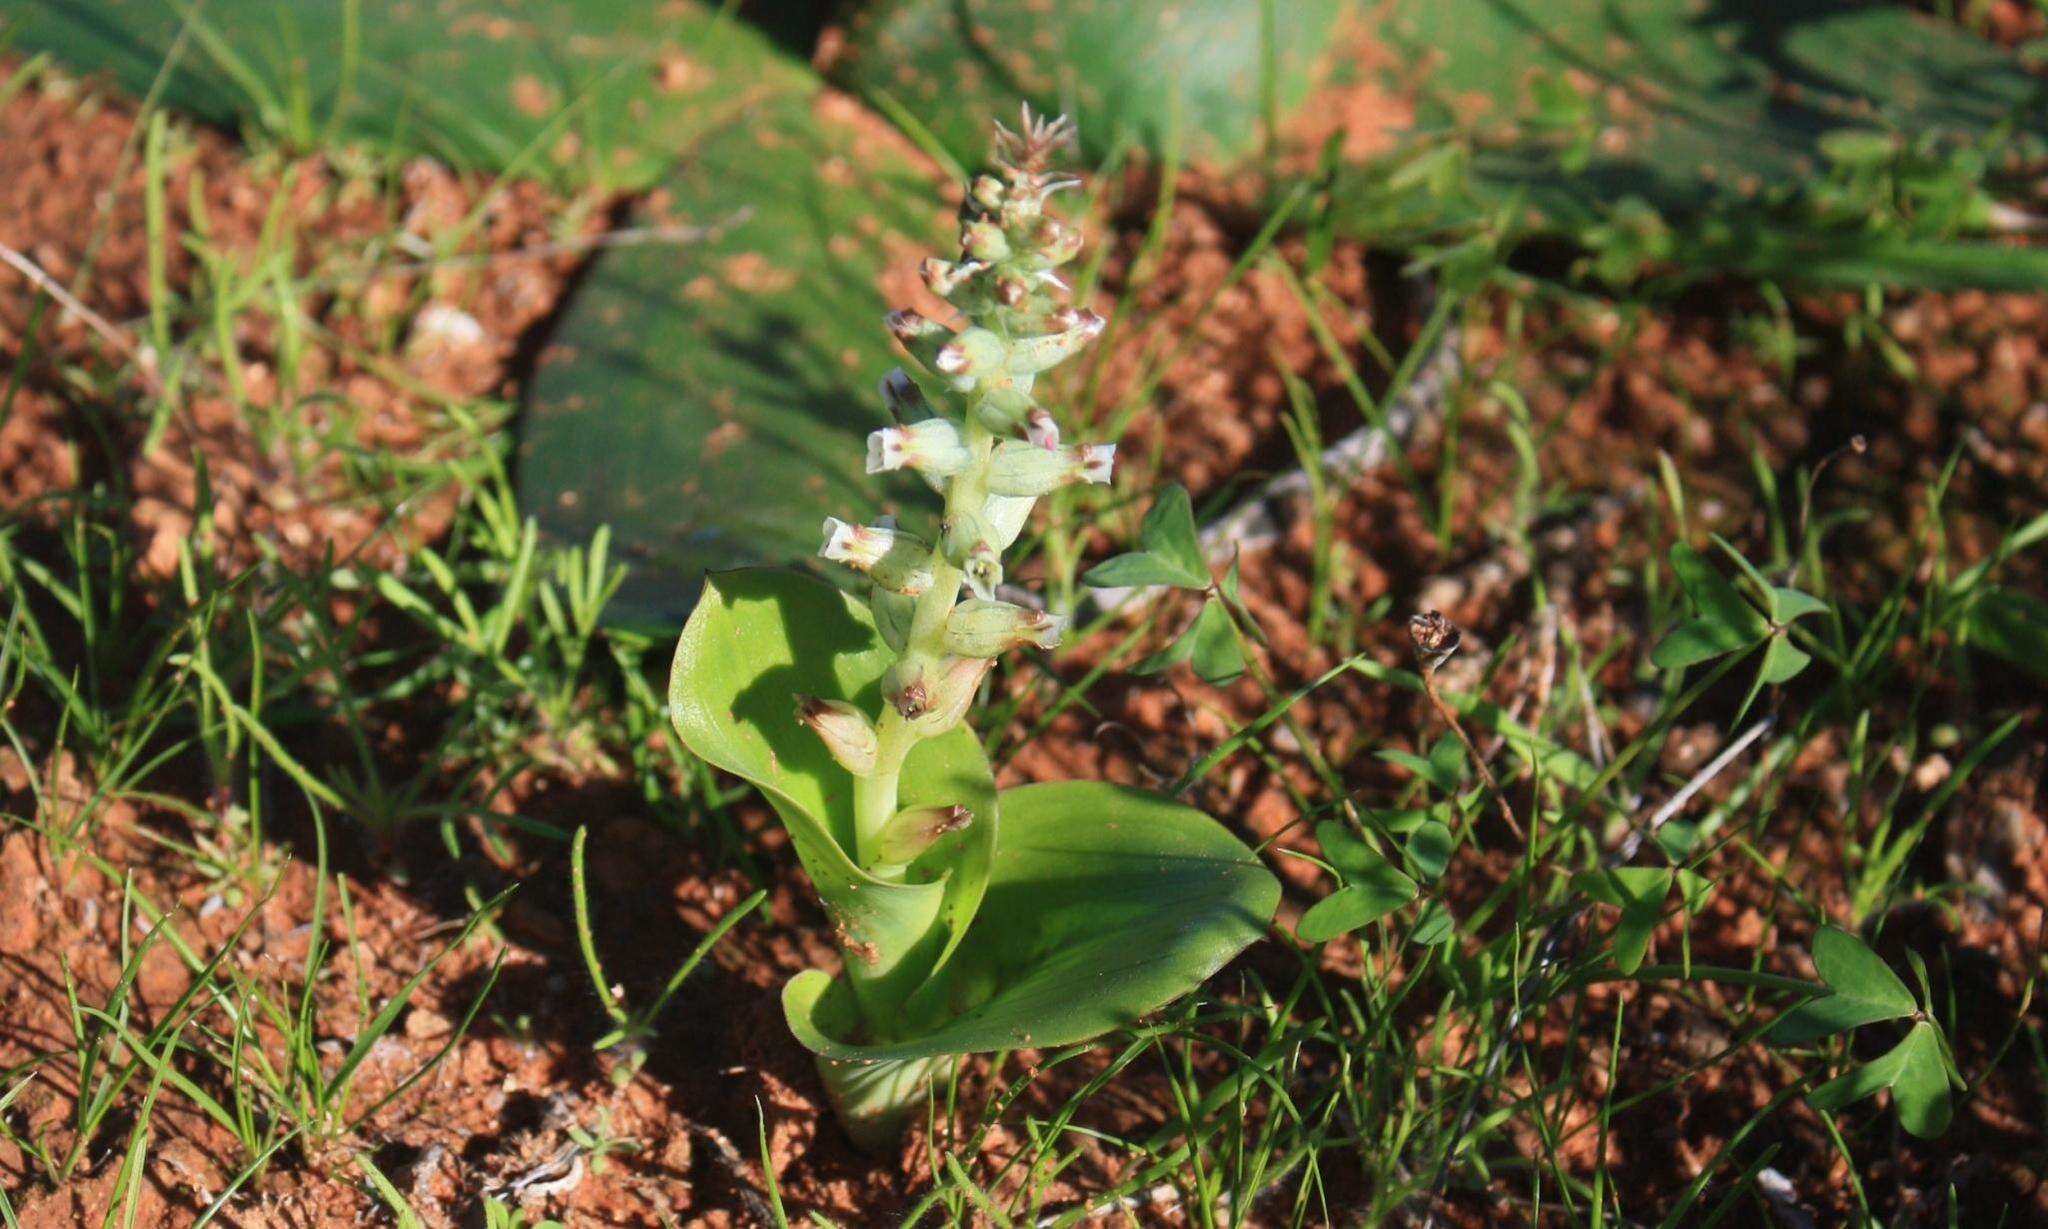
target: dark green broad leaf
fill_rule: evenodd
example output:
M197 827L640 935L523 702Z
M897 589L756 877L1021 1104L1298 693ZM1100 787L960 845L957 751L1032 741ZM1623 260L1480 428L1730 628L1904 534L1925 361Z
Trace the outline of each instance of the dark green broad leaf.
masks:
M900 786L904 806L966 804L975 816L966 829L943 837L911 866L905 883L883 882L853 863L853 778L834 761L820 740L794 719L794 697L803 694L850 701L871 712L880 712L880 675L895 657L882 642L865 607L819 578L781 569L748 569L712 575L678 642L669 688L670 717L691 752L758 787L774 805L811 880L836 920L856 943L875 945L883 965L859 971L893 1001L905 999L958 944L981 902L997 840L998 806L988 764L971 732L963 728L919 745L906 762Z
M969 165L987 149L987 116L1014 116L1022 99L1047 112L1074 115L1090 154L1098 158L1125 140L1162 150L1176 129L1189 156L1231 162L1254 149L1268 101L1283 118L1305 98L1339 0L1289 0L1269 5L1232 0L871 0L848 20L846 47L832 71L835 78L876 101L878 107L926 130L957 159ZM1262 10L1273 19L1263 30Z
M1830 993L1806 1001L1779 1018L1765 1036L1778 1044L1796 1045L1849 1031L1866 1024L1905 1017L1917 1010L1909 989L1883 961L1857 938L1835 927L1825 926L1816 933L1813 948L1815 967Z
M103 75L139 98L161 79L161 103L217 125L252 129L301 148L347 139L399 154L428 153L462 167L549 177L571 185L649 186L697 139L738 121L745 97L786 88L808 75L800 63L774 53L762 35L697 3L594 3L589 0L328 0L299 4L281 0L14 0L0 15L10 46L21 51L46 51L77 72Z
M2038 289L2048 284L2048 254L1963 237L1984 227L1983 170L2009 151L2033 157L2044 144L2037 80L2015 54L1910 6L1803 0L1704 6L1675 3L1620 5L1604 0L1413 0L1389 6L1372 35L1391 52L1381 59L1380 84L1415 101L1414 132L1456 137L1453 148L1470 151L1468 183L1413 203L1385 191L1385 169L1362 170L1339 185L1340 225L1355 232L1448 216L1476 219L1506 213L1528 230L1583 241L1596 250L1603 274L1630 277L1648 262L1667 261L1812 282Z
M818 550L821 519L871 520L898 501L929 505L921 483L865 474L863 436L888 421L875 384L898 361L881 318L920 291L914 267L949 229L930 171L883 125L806 74L784 89L787 65L764 65L764 85L715 130L685 148L640 222L708 226L701 239L683 246L638 246L610 250L595 262L541 358L530 389L518 454L520 500L553 540L576 543L608 523L632 569L606 615L620 623L672 628L686 614L704 570L808 558Z
M1164 586L1203 590L1212 582L1196 531L1190 498L1184 487L1174 483L1161 490L1140 526L1140 549L1116 556L1092 568L1083 578L1085 584L1099 588L1122 588Z
M1694 611L1694 616L1667 635L1652 651L1651 661L1661 669L1678 669L1749 648L1770 633L1769 621L1743 598L1739 591L1695 551L1684 543L1676 543L1669 552L1672 568Z
M1808 1094L1807 1102L1817 1110L1834 1111L1890 1088L1901 1123L1909 1133L1922 1138L1933 1138L1945 1132L1951 1120L1950 1072L1935 1025L1923 1020L1915 1024L1892 1050L1827 1082Z
M1001 795L1003 827L985 901L961 948L937 979L952 1018L914 1039L864 1046L852 1040L852 999L843 982L813 969L787 983L782 1002L792 1029L807 1047L831 1059L888 1060L1084 1042L1126 1025L1189 992L1265 931L1279 900L1279 883L1240 841L1202 813L1153 794L1101 783L1065 782L1024 786Z
M1987 588L1978 594L1964 619L1967 642L1973 647L1996 655L2038 677L2048 678L2048 604L2026 594L2003 588Z

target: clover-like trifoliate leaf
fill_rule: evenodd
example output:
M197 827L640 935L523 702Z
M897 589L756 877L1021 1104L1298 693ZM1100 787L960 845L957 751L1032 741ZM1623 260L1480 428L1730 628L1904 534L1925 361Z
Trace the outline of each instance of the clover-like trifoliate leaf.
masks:
M813 969L786 984L782 1001L791 1028L806 1046L827 1059L885 1061L1033 1046L1082 1043L1126 1025L1190 991L1263 933L1279 900L1279 883L1238 839L1203 813L1157 795L1101 782L1056 782L1020 787L1000 796L1003 826L983 906L951 962L934 980L951 1015L946 1022L912 1037L867 1045L848 1031L856 1023L846 983Z
M1778 1044L1799 1044L1851 1030L1862 1025L1909 1016L1917 1009L1911 992L1886 963L1854 936L1829 925L1818 930L1812 947L1815 966L1830 992L1802 1003L1778 1019L1765 1036Z
M1191 662L1197 675L1213 685L1223 686L1241 676L1245 667L1244 652L1230 614L1223 603L1213 596L1206 600L1194 619L1175 641L1134 666L1133 672L1140 675L1158 674L1184 662Z
M1935 1025L1924 1020L1914 1024L1905 1037L1886 1054L1858 1066L1813 1090L1806 1099L1813 1108L1828 1111L1840 1109L1888 1088L1892 1092L1901 1123L1912 1135L1928 1139L1945 1132L1952 1116L1949 1069Z
M1574 877L1573 885L1590 898L1620 910L1613 936L1615 965L1621 973L1632 974L1641 966L1650 940L1662 916L1664 903L1674 877L1671 868L1622 867L1601 871L1583 873Z
M903 806L966 804L975 818L964 830L945 835L910 866L906 883L884 882L853 862L853 779L793 713L797 694L850 701L867 711L880 712L880 676L894 657L878 636L867 609L820 578L782 569L745 569L711 575L678 643L669 687L670 716L684 742L698 757L759 787L774 805L812 882L849 941L849 966L874 994L900 1003L957 945L980 903L997 837L998 809L990 770L977 740L964 728L920 744L906 761L899 785ZM860 964L861 950L877 955L874 967Z
M1662 669L1677 669L1750 647L1770 632L1768 620L1742 597L1740 592L1689 546L1678 542L1669 551L1672 569L1695 611L1695 616L1675 629L1653 649L1652 662Z
M1083 578L1084 583L1095 588L1123 588L1165 586L1194 589L1207 588L1211 578L1194 523L1191 501L1186 489L1176 484L1163 488L1140 526L1140 549L1118 555L1092 568Z

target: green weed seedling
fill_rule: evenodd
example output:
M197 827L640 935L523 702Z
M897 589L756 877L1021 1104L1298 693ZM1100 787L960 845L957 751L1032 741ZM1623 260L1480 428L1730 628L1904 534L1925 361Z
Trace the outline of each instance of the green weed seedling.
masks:
M1279 884L1238 840L1202 813L1160 796L1098 782L1045 783L997 792L982 745L963 723L996 657L1015 648L1053 649L1064 619L998 598L1003 552L1015 542L1036 500L1069 485L1110 481L1112 445L1061 445L1053 418L1034 396L1035 377L1081 351L1104 327L1100 316L1060 304L1058 270L1081 251L1080 232L1046 212L1047 198L1074 183L1047 169L1072 127L1027 117L1019 133L997 128L996 171L969 184L960 259L925 261L923 280L967 321L959 331L907 310L888 319L916 372L892 371L881 387L897 423L868 437L870 471L912 470L945 499L927 537L889 521L862 525L827 519L822 556L866 575L866 601L794 570L750 569L713 574L677 645L668 700L681 740L702 759L759 787L779 814L835 928L844 972L803 971L783 988L785 1019L816 1061L842 1121L863 1145L885 1147L958 1054L1086 1043L1187 993L1263 932L1278 902Z

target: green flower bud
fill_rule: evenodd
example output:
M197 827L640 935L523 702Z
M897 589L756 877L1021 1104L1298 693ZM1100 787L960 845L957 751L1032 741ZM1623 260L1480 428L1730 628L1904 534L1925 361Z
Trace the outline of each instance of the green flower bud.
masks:
M975 275L988 267L982 260L968 260L955 263L942 260L936 257L927 257L920 263L920 276L932 293L943 298L951 296L960 286Z
M878 631L887 645L899 655L905 651L914 616L916 600L912 597L877 588L870 593L869 604Z
M819 551L821 557L867 573L876 585L884 589L913 596L929 588L933 580L930 564L930 546L921 540L888 526L857 526L828 516L823 525L825 540Z
M1058 644L1065 620L1048 612L1031 610L1005 602L975 599L960 603L948 618L944 642L947 653L974 658L992 658L1012 648L1030 645L1049 650Z
M903 865L915 860L943 835L968 828L974 816L965 805L931 806L903 810L886 822L876 834L874 846L875 861L881 865Z
M965 566L977 547L985 545L988 537L987 527L978 513L963 512L947 517L941 526L940 551L947 561L957 566Z
M999 261L1011 255L1011 246L1001 226L985 219L969 222L963 229L961 243L963 251L976 260L988 262Z
M992 495L984 503L982 518L987 530L989 544L998 552L1008 549L1020 534L1036 501L1035 497L1027 496L1020 497Z
M1076 353L1101 333L1105 323L1102 317L1090 311L1069 309L1055 315L1050 322L1055 331L1015 341L1009 348L1008 369L1018 375L1035 374L1053 367Z
M984 209L993 211L1000 207L1006 195L1006 189L1001 180L986 174L975 177L970 194L973 200Z
M979 423L994 434L1006 434L1014 430L1034 406L1030 390L1033 381L1031 377L1015 377L1003 371L984 380L980 387L981 397L973 403L972 412Z
M996 445L988 471L988 490L993 494L1009 496L1036 496L1046 494L1063 486L1080 483L1107 484L1111 479L1115 446L1111 444L1090 444L1048 449L1026 441L1009 440Z
M981 682L993 663L990 658L970 657L948 657L933 674L920 677L926 708L917 721L916 729L920 737L929 738L949 731L960 723L978 692Z
M928 369L936 369L939 355L945 346L950 333L945 327L912 310L900 310L889 313L885 320L891 333L910 355Z
M972 387L975 380L1003 370L1007 357L1005 345L996 334L986 328L971 328L962 332L938 349L933 360L934 369L953 380L954 386L963 391Z
M816 733L838 763L855 776L866 776L874 771L878 746L877 734L870 719L852 704L799 694L796 698L796 718Z

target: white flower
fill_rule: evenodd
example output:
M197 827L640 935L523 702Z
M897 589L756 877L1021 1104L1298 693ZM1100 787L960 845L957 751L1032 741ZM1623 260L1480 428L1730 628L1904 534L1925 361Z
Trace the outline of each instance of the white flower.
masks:
M921 540L888 526L860 526L829 517L823 523L825 538L819 552L821 557L867 573L878 586L897 593L915 595L929 588L933 580L930 568L930 546Z
M911 467L929 476L948 477L966 470L971 460L971 454L959 428L948 419L932 417L904 426L881 428L869 434L867 442L866 473L874 474Z

